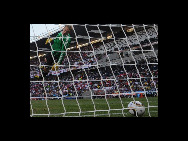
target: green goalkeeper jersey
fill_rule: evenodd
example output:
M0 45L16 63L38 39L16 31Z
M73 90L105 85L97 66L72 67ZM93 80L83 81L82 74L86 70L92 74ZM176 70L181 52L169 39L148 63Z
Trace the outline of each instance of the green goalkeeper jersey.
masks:
M59 58L57 63L60 64L61 64L61 63L63 60L66 53L64 52L57 52L60 51L66 51L66 48L68 48L70 44L71 40L70 34L66 35L65 36L64 34L62 38L62 32L61 32L55 37L59 37L55 39L54 38L54 42L52 46L53 50L52 53L55 58Z

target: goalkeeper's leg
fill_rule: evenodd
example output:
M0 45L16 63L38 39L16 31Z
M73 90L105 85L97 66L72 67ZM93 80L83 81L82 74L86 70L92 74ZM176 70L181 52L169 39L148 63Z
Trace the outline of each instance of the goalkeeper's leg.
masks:
M51 53L47 53L45 60L45 65L49 65L48 66L44 66L42 69L43 77L47 77L46 76L49 72L49 71L52 67L52 66L54 63Z

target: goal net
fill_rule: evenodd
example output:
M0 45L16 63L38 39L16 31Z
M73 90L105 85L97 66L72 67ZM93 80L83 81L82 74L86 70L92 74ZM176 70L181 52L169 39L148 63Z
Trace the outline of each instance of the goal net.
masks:
M158 117L158 24L66 24L72 27L70 33L71 43L63 50L54 50L53 45L56 39L63 40L62 37L58 37L59 33L65 28L65 24L31 24L30 27L30 117L132 117L134 116L138 117L138 115L132 115L129 113L128 104L132 101L139 101L144 105L145 111L142 117ZM45 76L44 74L44 68L51 68L57 61L52 52L66 53L62 61L55 68L55 70L50 69ZM47 53L52 55L52 64L46 64Z

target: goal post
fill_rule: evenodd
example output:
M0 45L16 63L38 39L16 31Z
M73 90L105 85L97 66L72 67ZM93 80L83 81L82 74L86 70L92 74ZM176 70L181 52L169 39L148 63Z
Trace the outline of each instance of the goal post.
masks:
M128 104L132 101L140 101L144 106L146 110L142 117L158 117L158 24L31 24L30 27L30 117L133 117L129 112ZM58 36L67 25L71 25L72 29L70 35L71 40L69 46L66 47L66 43L64 41L65 35ZM59 39L65 47L65 50L54 50L53 44L55 39ZM65 53L61 63L57 64L58 57L54 56L53 52L58 52L60 54ZM52 65L46 65L46 58L50 53L52 57ZM51 68L56 63L55 71L50 69L44 76L44 68ZM47 40L51 40L51 42L46 43Z

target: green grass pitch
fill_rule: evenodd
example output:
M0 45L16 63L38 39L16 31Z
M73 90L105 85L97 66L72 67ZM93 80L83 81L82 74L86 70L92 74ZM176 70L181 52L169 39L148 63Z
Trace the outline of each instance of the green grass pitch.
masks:
M93 99L93 101L90 99L74 99L54 100L31 100L30 105L30 116L35 117L95 117L109 117L110 114L110 117L135 117L129 113L127 109L122 109L124 108L122 107L127 108L129 102L134 100L133 99L133 98L121 98L121 102L119 98L109 98L107 99L104 98L100 99ZM143 116L141 117L158 117L158 97L146 97L142 98L134 98L137 101L139 101L144 104L145 108L145 112Z

